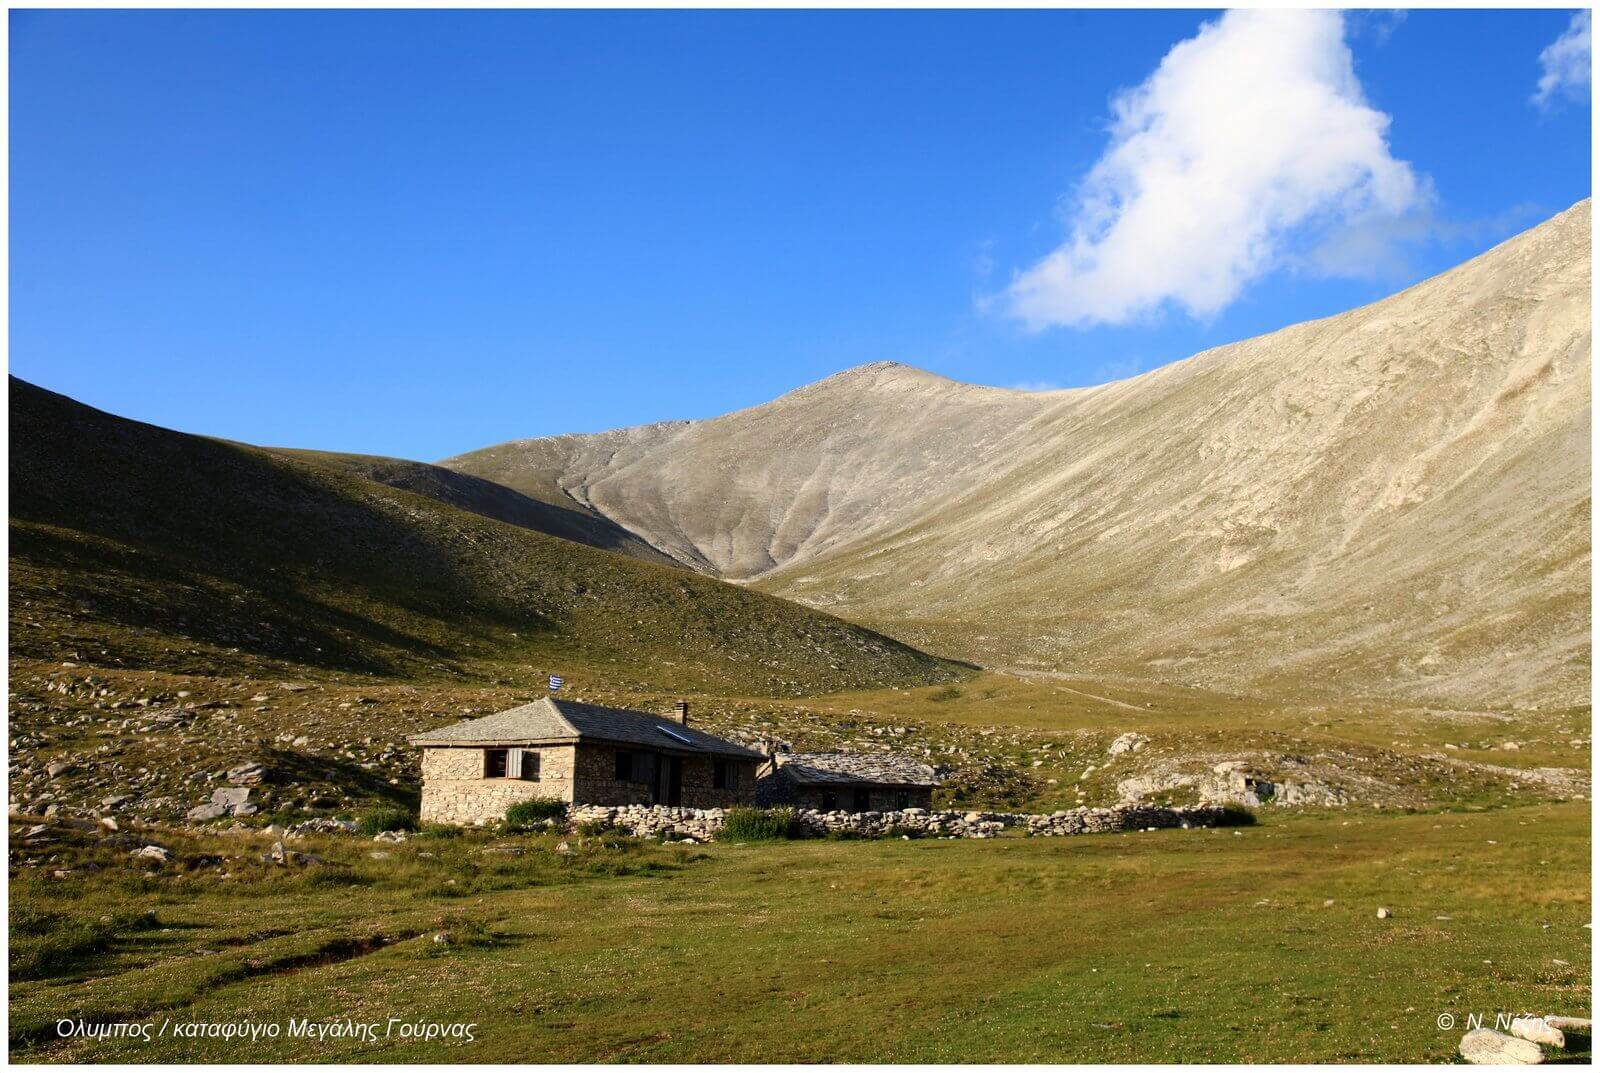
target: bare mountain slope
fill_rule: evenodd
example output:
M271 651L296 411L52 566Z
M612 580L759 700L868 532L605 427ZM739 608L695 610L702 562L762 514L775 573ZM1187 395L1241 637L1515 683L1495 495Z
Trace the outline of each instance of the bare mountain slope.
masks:
M1589 679L1590 204L1586 201L1456 269L1362 309L1203 353L1139 377L1094 388L1035 394L964 385L889 362L859 367L760 406L716 419L504 444L442 463L520 489L572 497L687 564L891 629L904 638L989 662L1156 677L1233 689L1413 698L1465 705L1584 703Z

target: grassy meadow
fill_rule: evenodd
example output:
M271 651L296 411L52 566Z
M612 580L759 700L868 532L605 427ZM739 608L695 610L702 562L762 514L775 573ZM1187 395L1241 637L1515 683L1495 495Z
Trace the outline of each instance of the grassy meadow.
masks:
M163 839L179 857L146 873L121 868L92 836L61 835L68 874L13 877L11 1057L26 1061L453 1061L1437 1061L1450 1059L1461 1031L1441 1031L1437 1019L1509 1011L1584 1014L1590 1003L1589 809L1573 803L1439 814L1271 813L1258 827L1067 838L666 846L615 837L421 835L399 845L332 837L291 844L322 861L280 866L261 861L269 839L235 833ZM220 1039L55 1040L56 1019L152 1022L324 1021L476 1023L472 1041L264 1039L248 1047ZM114 934L17 975L19 906L89 920L120 913Z

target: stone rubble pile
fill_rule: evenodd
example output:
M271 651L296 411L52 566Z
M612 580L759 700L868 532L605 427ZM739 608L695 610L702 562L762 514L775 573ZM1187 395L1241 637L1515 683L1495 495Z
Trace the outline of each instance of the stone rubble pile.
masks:
M1214 826L1223 820L1223 809L1210 806L1178 807L1128 806L1113 808L1078 808L1045 815L970 811L938 811L916 808L884 812L822 812L805 809L794 810L795 823L801 834L813 836L841 835L867 838L903 836L953 838L991 838L1011 828L1033 837L1056 837L1092 833ZM661 806L584 806L573 807L568 818L574 828L587 825L624 831L639 837L714 840L724 823L725 809L696 809Z

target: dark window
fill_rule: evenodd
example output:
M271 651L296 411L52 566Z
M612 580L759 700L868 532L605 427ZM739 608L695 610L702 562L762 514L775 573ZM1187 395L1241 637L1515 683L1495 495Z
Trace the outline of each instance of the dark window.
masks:
M507 773L507 749L486 749L484 755L484 778L505 778Z
M822 811L836 811L838 802L836 794L831 791L825 791L822 795Z
M737 770L731 762L723 760L713 760L713 789L733 789L737 787Z
M625 750L617 750L615 754L615 778L619 781L632 781L634 777L633 754Z
M853 802L854 810L858 812L870 811L870 791L866 789L856 789L853 793Z
M540 781L540 763L541 755L538 751L522 750L520 778L529 781Z
M908 792L901 791L896 793L896 808L900 810L906 809L910 807L910 796Z

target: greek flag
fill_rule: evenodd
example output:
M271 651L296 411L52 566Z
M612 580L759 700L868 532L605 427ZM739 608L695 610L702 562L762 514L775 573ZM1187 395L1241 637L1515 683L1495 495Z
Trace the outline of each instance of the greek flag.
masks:
M564 683L564 678L552 674L549 678L549 688L551 692L556 692L560 690Z

